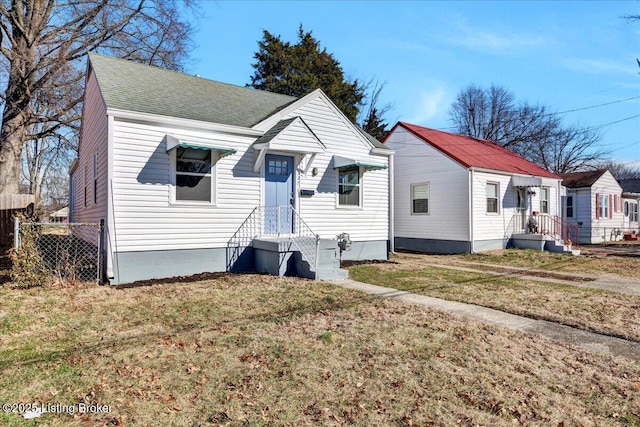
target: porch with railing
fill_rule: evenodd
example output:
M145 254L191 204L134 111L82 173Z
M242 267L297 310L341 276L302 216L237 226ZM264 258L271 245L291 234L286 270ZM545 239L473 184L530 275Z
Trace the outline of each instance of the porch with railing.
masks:
M530 239L540 236L540 242L544 245L545 241L552 240L567 250L578 246L579 232L579 228L556 215L539 214L537 215L526 215L518 213L513 216L507 230L507 237L513 239Z
M256 239L262 239L271 240L279 244L284 243L288 244L297 250L312 272L318 272L318 255L320 239L319 235L315 234L292 206L260 206L253 209L249 215L227 243L228 253L227 270L231 271L247 248L252 246Z

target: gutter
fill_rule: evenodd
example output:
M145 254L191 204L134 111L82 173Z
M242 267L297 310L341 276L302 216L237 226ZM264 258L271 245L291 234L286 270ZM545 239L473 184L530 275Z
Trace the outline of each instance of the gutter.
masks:
M263 135L264 131L239 126L227 125L196 120L172 117L168 116L124 110L111 108L107 108L107 115L116 119L125 119L137 121L149 122L154 124L169 125L183 128L186 127L193 129L216 131L232 134L247 136L258 137Z

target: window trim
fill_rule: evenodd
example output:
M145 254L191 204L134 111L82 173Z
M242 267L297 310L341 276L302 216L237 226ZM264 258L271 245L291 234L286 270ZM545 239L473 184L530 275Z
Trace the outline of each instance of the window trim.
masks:
M430 181L415 183L410 184L410 215L430 215L431 211L430 200ZM416 212L415 209L415 188L421 186L427 186L427 212ZM417 200L423 200L422 198Z
M540 187L540 213L543 214L549 214L550 212L550 191L549 187ZM545 193L546 197L547 198L543 199L543 192ZM546 206L545 208L545 204L546 202Z
M610 195L605 193L606 194L598 194L598 219L603 220L608 220L610 216L610 210L609 212L610 204Z
M567 195L566 199L565 208L565 216L568 218L574 218L575 211L573 195ZM571 210L571 215L569 215L569 207ZM569 205L569 200L571 200L571 205Z
M485 209L487 215L500 215L500 183L493 181L487 181L485 185ZM489 198L487 194L487 190L490 185L495 186L496 190L496 198L495 196L496 204L496 211L489 211L489 207L488 202L489 202Z
M363 172L361 167L354 167L350 168L338 169L337 181L336 204L337 209L363 209ZM340 174L347 172L352 171L358 171L358 184L354 186L357 187L359 191L358 198L358 205L349 205L340 203L340 188L342 184L340 182Z
M195 206L217 206L217 163L220 158L219 154L214 150L209 150L211 154L211 172L208 174L201 174L177 172L177 149L169 151L170 165L170 174L169 178L170 196L170 205L181 205L186 206L190 205ZM198 176L210 176L211 180L211 190L210 201L186 200L181 200L177 199L176 191L177 177L178 174ZM197 150L192 148L188 149Z

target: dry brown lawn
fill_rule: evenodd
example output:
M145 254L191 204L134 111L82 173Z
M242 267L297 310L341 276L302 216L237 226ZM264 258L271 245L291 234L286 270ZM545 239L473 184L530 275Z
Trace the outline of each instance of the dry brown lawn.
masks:
M474 254L452 255L436 255L430 256L431 262L456 263L465 264L469 263L490 264L571 273L579 275L616 275L621 277L640 278L640 257L631 257L597 254L589 254L577 256L566 255L543 251L509 249L505 250L488 251ZM401 254L401 257L421 257L424 255Z
M399 289L433 297L479 305L533 318L546 320L590 331L640 342L640 297L589 288L579 288L565 284L544 282L526 278L502 277L486 273L461 271L421 265L421 263L455 264L455 260L470 258L457 256L452 257L453 262L446 263L447 257L439 256L401 254L397 259L401 263L358 265L350 268L350 277L359 281ZM520 251L524 257L530 256L542 266L548 254L532 251ZM504 258L515 259L513 254L507 253ZM485 255L494 262L495 255ZM514 261L500 265L515 265ZM621 268L628 268L625 264L620 263Z
M638 362L583 352L557 342L488 325L435 310L369 296L329 284L263 275L224 275L208 280L122 289L104 287L15 290L0 287L0 402L93 403L111 405L111 413L78 415L46 414L28 423L17 414L0 413L1 425L137 425L196 426L323 425L546 426L640 425L640 367Z

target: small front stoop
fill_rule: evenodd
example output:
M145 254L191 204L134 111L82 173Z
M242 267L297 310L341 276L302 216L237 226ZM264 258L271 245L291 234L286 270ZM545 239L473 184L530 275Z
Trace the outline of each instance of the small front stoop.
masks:
M298 247L304 247L305 242L299 241L295 243L289 237L261 237L253 240L253 248L255 260L255 271L281 276L296 276L319 280L330 280L348 278L348 272L340 268L339 251L336 239L320 239L318 251L317 271L315 271L316 265L311 265ZM296 239L310 239L308 238L292 238ZM316 264L312 258L311 263Z
M567 245L562 242L547 236L549 239L545 241L544 250L556 253L569 253L573 255L580 255L580 250L574 249L572 245Z
M573 249L572 245L567 245L549 235L529 233L523 233L521 234L513 234L511 237L511 242L515 248L526 249L545 250L557 253L569 253L575 255L579 255L581 250Z
M301 253L296 253L296 268L297 276L318 280L330 280L343 279L348 277L348 271L340 268L339 250L337 240L333 239L320 239L319 244L317 268L317 272L314 272L312 267L303 258Z

